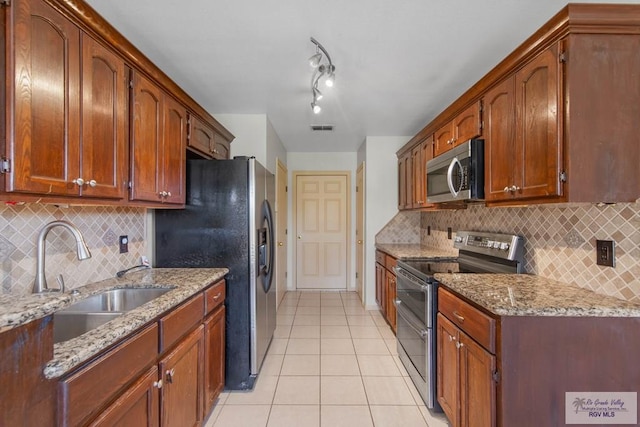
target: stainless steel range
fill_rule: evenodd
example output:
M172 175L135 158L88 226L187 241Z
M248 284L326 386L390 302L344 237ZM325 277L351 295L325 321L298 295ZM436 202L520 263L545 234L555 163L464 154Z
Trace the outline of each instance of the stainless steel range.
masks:
M438 284L432 276L436 273L523 273L523 240L520 236L484 232L458 231L454 240L454 247L459 249L459 258L441 259L423 259L399 260L397 264L397 298L395 302L397 309L397 339L399 356L425 403L427 407L435 411L442 411L436 399L436 340L437 290Z

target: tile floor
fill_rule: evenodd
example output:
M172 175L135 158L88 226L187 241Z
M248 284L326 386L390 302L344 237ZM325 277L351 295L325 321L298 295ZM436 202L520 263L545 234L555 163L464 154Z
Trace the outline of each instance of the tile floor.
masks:
M430 415L397 356L395 336L379 312L365 310L356 294L348 292L287 292L278 310L278 325L253 392L223 392L205 427L338 427L342 426L355 427L443 427L448 425L443 418Z

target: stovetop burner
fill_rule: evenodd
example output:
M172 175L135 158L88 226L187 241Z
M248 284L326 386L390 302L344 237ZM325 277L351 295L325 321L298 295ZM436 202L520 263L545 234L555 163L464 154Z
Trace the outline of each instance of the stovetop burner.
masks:
M434 273L523 273L523 240L521 236L482 232L458 231L454 241L454 247L460 250L458 258L442 259L421 259L399 260L397 266L427 281L431 281Z

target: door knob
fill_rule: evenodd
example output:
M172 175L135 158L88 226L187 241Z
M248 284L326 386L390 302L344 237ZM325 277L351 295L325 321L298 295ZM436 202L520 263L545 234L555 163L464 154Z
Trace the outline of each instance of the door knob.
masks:
M298 235L297 238L300 239L303 237L300 235Z
M282 246L285 244L282 242L278 242L278 246Z
M358 240L357 242L358 244L362 244L362 240Z

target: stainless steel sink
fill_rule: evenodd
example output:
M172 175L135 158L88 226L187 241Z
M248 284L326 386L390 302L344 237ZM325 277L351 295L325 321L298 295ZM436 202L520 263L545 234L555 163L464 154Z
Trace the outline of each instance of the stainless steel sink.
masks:
M54 313L54 343L65 341L81 335L109 321L162 295L171 290L171 288L129 288L111 290L89 297L64 309Z

